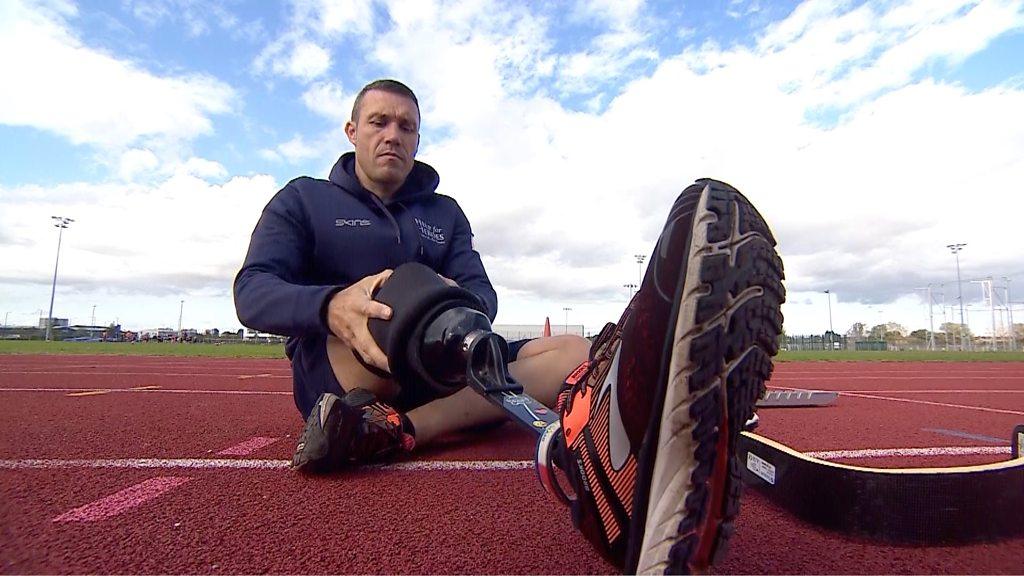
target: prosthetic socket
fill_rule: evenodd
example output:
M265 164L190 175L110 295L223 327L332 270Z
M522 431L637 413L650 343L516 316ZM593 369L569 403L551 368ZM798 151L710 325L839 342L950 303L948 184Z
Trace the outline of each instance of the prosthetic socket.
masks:
M491 391L511 390L521 391L521 387L511 382L506 369L508 351L506 342L501 336L493 333L481 299L466 289L450 286L428 267L418 263L407 263L398 267L374 295L374 299L392 308L391 320L369 319L369 330L377 344L388 357L392 373L402 386L427 386L437 398L450 395L468 384L473 374L491 380L486 387Z

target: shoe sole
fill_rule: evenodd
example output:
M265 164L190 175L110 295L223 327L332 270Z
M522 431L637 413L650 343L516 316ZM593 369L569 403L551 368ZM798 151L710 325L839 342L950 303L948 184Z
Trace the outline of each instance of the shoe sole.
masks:
M782 264L774 250L775 242L764 220L742 194L725 183L702 179L695 185L703 188L692 218L689 255L682 282L677 286L673 309L674 325L669 326L668 361L662 372L665 385L659 426L649 429L644 452L654 449L642 541L634 573L688 573L704 569L723 554L738 511L742 484L735 456L737 440L743 426L754 414L755 404L772 372L771 358L777 351L777 338L782 329L779 307L784 299Z

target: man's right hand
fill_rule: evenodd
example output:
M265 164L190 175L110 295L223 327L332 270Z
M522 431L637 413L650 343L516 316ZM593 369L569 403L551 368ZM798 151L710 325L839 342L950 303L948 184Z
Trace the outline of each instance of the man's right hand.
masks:
M347 346L354 351L367 363L390 373L387 357L374 340L368 329L368 318L390 319L392 314L390 307L372 299L372 295L393 273L389 269L365 278L332 296L327 308L326 319L331 332Z

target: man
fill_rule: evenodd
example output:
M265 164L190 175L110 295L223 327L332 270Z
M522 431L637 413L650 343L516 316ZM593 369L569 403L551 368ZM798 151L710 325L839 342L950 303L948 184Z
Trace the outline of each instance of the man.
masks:
M286 350L292 364L295 403L307 421L292 463L302 471L328 471L351 461L375 459L424 445L446 432L503 419L502 411L468 389L436 401L412 385L404 386L390 377L388 360L367 330L368 318L388 319L392 310L370 297L398 265L412 261L426 264L450 283L464 287L479 297L493 322L498 301L477 252L473 249L470 224L454 199L435 193L440 178L432 167L414 159L419 143L420 116L417 98L408 87L391 79L369 83L357 96L345 133L356 150L339 158L328 181L305 178L294 179L269 202L252 236L248 254L235 282L235 306L243 325L289 337ZM508 369L538 400L552 404L565 376L586 357L590 342L581 337L566 335L511 343L512 362ZM369 420L360 429L339 434L338 420L355 409ZM369 391L349 396L354 389Z
M538 463L543 486L571 507L573 522L604 556L628 573L702 571L722 552L738 510L741 483L734 455L737 439L769 377L781 327L782 269L767 225L746 198L725 183L702 179L678 196L650 260L640 288L616 325L608 324L594 342L567 336L512 343L511 373L533 397L555 408L560 420L545 437ZM469 222L452 199L434 193L439 178L432 168L415 160L420 116L417 101L410 89L390 79L370 83L358 96L345 132L356 151L342 156L325 182L302 177L288 184L267 206L254 231L248 255L235 283L236 309L247 326L290 336L287 351L293 367L296 405L308 419L292 463L301 470L321 470L366 461L413 449L448 431L501 418L501 411L468 389L435 400L414 382L398 382L389 377L389 361L368 333L368 319L388 320L392 311L372 297L395 267L410 260L427 264L447 281L474 292L493 321L497 297L472 246Z

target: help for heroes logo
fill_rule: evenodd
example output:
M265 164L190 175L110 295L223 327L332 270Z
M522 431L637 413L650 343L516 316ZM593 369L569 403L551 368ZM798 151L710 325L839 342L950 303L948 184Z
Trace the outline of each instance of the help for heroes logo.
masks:
M438 244L444 244L446 240L444 232L442 228L427 223L417 217L414 219L418 227L422 237Z

